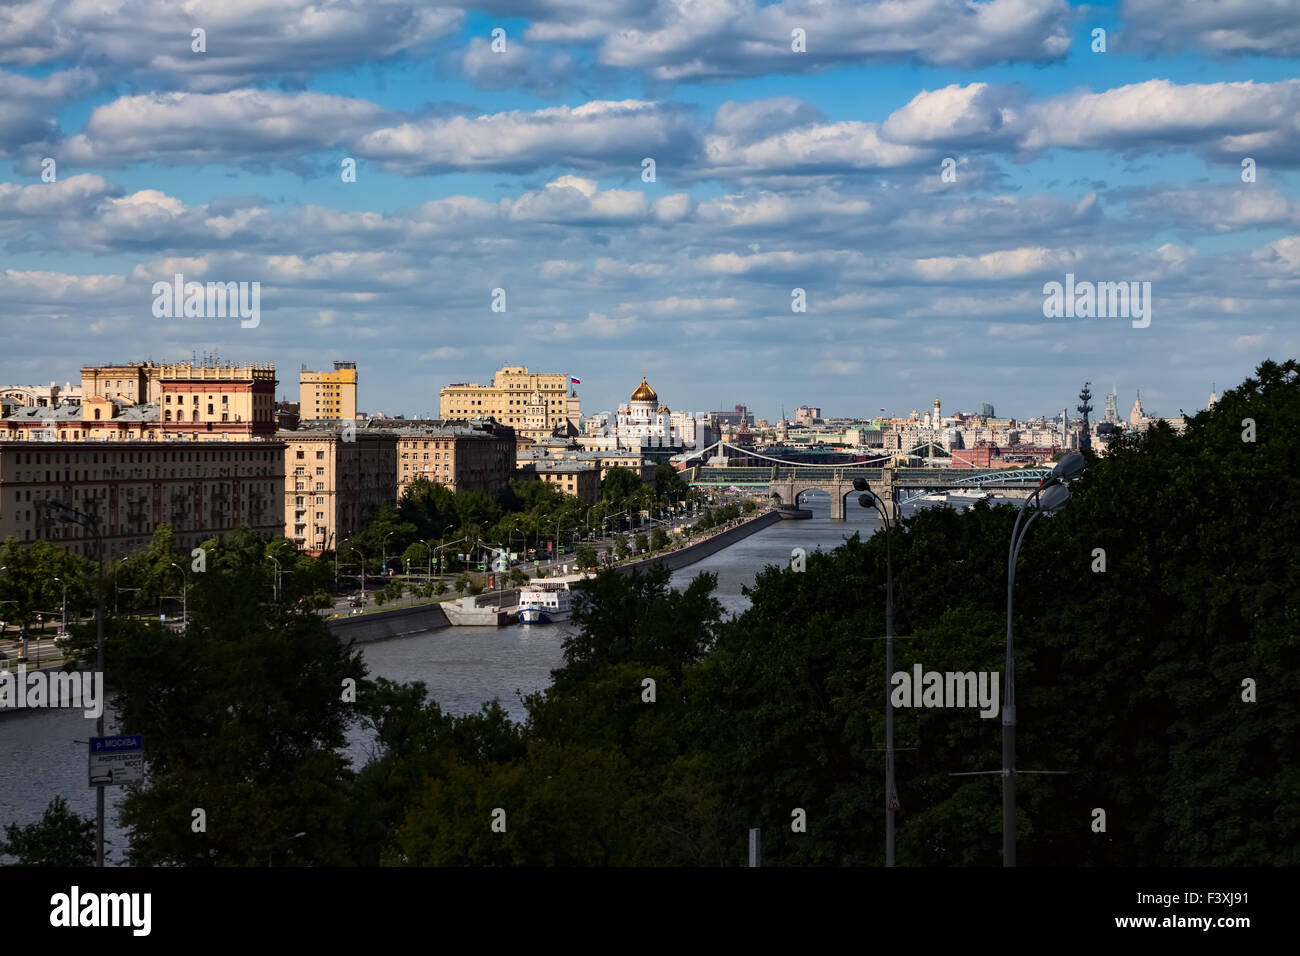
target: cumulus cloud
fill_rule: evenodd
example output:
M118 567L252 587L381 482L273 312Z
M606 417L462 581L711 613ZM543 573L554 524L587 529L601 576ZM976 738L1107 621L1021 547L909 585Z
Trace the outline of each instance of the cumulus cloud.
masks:
M454 2L437 7L405 0L334 0L326 5L313 0L190 0L182 5L164 0L120 0L98 3L69 0L15 0L0 7L0 62L26 67L78 60L122 70L139 80L158 79L175 87L212 92L276 78L302 83L327 63L331 69L427 50L432 41L452 33L464 17ZM206 53L193 52L192 30L197 27L206 30Z
M212 94L183 92L126 96L94 109L82 132L64 142L59 153L72 163L110 167L145 161L176 165L295 163L304 155L347 142L386 118L386 111L371 102L320 93L293 93L248 89Z
M756 0L718 0L705 4L684 0L666 0L657 7L655 22L612 32L598 50L602 64L645 70L657 80L678 81L820 71L837 65L912 62L930 65L975 67L1001 62L1046 62L1060 60L1068 51L1070 10L1066 0L935 0L905 4L884 0L788 0L767 5ZM792 52L792 30L805 30L807 53Z
M452 169L525 171L559 163L584 169L614 165L639 170L642 158L649 155L659 161L687 153L696 139L681 106L627 99L623 101L592 101L576 107L560 106L531 111L511 111L470 117L427 117L372 131L358 139L356 149L361 155L382 162L387 168L406 173L427 173Z
M1300 23L1295 4L1289 0L1234 0L1230 3L1207 3L1202 0L1124 0L1121 10L1124 26L1119 36L1119 48L1149 52L1178 52L1193 49L1216 54L1291 57L1300 56Z
M507 39L505 49L500 52L492 51L490 40L479 37L471 39L459 61L460 72L478 88L488 90L518 88L543 96L554 96L563 91L573 76L577 65L565 51L540 49Z

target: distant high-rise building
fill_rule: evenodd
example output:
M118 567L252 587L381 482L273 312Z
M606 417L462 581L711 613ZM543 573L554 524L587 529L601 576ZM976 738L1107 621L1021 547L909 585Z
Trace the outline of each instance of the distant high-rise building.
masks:
M987 419L995 418L995 413L994 406L991 404L986 402L981 404L981 416Z
M312 372L303 367L300 374L300 415L302 419L319 420L354 420L357 416L357 376L356 363L349 361L334 361L332 372Z
M805 406L801 406L796 409L795 423L810 425L823 418L820 407Z
M1212 388L1207 408L1212 411L1218 403L1218 398L1214 384L1212 384Z
M1120 423L1117 405L1117 391L1113 384L1112 391L1106 397L1104 420L1107 423L1115 425Z

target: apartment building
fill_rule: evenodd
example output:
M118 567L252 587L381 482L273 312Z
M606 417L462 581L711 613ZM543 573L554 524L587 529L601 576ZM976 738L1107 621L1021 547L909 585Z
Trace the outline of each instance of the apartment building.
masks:
M524 480L539 480L548 482L564 493L577 496L587 505L593 505L600 499L601 483L600 465L594 463L568 460L527 461L517 469L517 476Z
M383 430L397 437L397 455L396 496L399 500L414 481L424 478L443 485L454 491L477 490L493 498L515 474L516 440L514 429L496 422L471 421L461 422L381 420L372 419L365 422L364 431Z
M654 482L656 462L646 460L639 451L623 449L604 449L592 450L561 447L547 447L540 445L516 453L516 468L522 468L527 464L546 461L569 461L595 464L599 470L599 478L602 483L611 468L627 469L638 475L647 485Z
M299 430L278 432L277 437L283 444L284 475L282 533L301 549L314 553L336 548L340 542L363 529L379 503L396 500L397 456L397 436L391 432L344 428L337 423L307 422Z
M117 441L0 439L0 541L11 536L23 544L45 539L86 557L95 557L93 535L80 525L59 523L43 505L51 497L83 512L100 515L105 558L118 558L147 545L159 524L170 523L178 548L189 549L242 523L270 539L283 532L284 451L282 443L258 439L212 443L128 439Z
M357 417L357 364L351 361L334 361L333 371L325 372L309 371L304 364L300 373L300 390L299 413L301 418L316 420L351 420Z
M505 366L495 373L492 384L460 383L448 385L440 390L440 417L444 420L455 419L492 418L515 429L517 433L530 438L550 437L559 429L567 434L577 434L581 420L580 401L576 393L568 391L569 379L565 374L530 372L526 366Z

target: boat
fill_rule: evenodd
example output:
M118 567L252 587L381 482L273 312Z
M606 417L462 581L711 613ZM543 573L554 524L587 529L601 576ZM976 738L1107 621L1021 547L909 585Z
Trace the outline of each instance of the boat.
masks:
M567 582L534 581L519 591L519 618L522 623L530 624L541 623L551 623L566 620L572 615L572 593Z
M986 500L992 497L992 492L981 490L963 490L950 492L948 496L949 501L955 500L960 503L972 502L980 500Z
M776 510L780 517L785 520L796 519L807 519L812 518L813 514L810 509L801 508L795 505L789 505L781 504Z

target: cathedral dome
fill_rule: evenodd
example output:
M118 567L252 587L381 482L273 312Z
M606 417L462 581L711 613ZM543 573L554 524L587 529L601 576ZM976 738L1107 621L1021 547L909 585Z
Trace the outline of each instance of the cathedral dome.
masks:
M635 402L643 402L658 403L658 398L657 393L649 386L643 375L643 381L637 388L632 395L630 401Z

